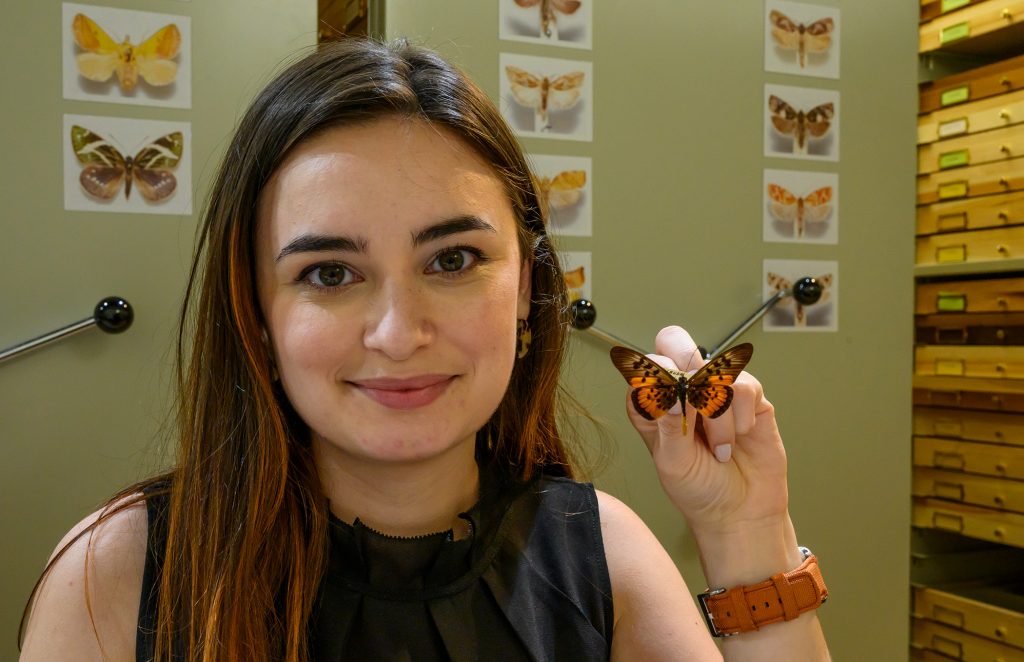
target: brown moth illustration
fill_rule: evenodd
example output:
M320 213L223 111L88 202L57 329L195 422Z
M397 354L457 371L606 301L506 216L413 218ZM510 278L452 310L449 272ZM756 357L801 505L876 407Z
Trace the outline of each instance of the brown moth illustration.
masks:
M774 10L769 13L769 21L772 27L771 34L776 45L783 49L796 51L800 68L804 68L806 64L806 54L811 53L821 53L827 51L831 44L831 36L834 29L834 22L832 18L825 18L809 24L798 23L779 11Z
M771 95L769 99L769 109L772 114L771 119L772 125L777 132L793 139L793 153L806 154L809 138L822 138L829 130L835 113L834 104L830 102L819 105L807 111L793 109L791 105L775 95Z

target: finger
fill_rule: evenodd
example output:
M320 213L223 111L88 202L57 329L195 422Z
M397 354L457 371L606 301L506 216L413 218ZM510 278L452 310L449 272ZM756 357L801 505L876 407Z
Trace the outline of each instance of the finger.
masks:
M730 408L732 413L734 429L737 436L745 436L753 429L756 422L755 413L761 406L764 395L762 386L758 380L744 371L733 385L734 396Z
M705 362L695 342L687 331L677 325L663 328L658 334L655 343L656 351L661 354L672 359L684 372L690 372L699 369Z

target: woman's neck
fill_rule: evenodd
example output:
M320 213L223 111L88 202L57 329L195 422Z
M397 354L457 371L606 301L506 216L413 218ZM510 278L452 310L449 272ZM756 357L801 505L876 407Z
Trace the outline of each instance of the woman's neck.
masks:
M477 502L479 493L479 474L474 455L474 443L460 445L439 456L416 462L385 462L361 460L341 451L327 441L314 437L313 450L321 485L330 502L331 513L343 521L351 523L357 518L365 525L381 533L394 536L412 537L453 529L457 538L466 534L466 523L457 516L468 510Z

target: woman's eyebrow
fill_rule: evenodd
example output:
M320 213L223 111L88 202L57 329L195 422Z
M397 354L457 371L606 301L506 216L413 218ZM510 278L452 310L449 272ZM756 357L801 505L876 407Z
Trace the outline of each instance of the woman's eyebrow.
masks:
M442 221L417 232L412 235L413 246L419 246L454 234L477 230L481 230L496 233L496 229L490 224L478 217L470 215L464 215Z
M351 238L343 236L337 236L313 234L303 234L293 239L281 250L276 259L277 263L285 257L294 253L339 251L344 252L365 253L367 249L367 241L362 238Z

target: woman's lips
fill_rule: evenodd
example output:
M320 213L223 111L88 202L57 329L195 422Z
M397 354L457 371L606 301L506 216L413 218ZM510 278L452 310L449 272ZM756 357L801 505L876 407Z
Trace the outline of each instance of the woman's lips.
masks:
M385 407L404 410L412 409L428 405L442 395L454 379L453 375L423 375L404 379L388 378L381 378L353 381L352 384L363 393Z

